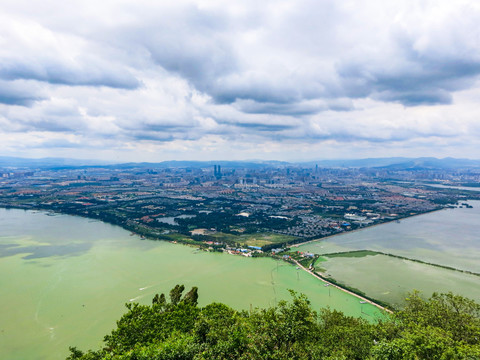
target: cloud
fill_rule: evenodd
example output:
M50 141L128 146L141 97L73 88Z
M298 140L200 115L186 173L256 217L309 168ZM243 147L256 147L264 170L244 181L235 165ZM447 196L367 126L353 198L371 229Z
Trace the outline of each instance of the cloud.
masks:
M348 111L353 109L353 105L350 101L343 99L339 99L335 101L330 100L326 101L320 100L314 100L291 103L257 102L250 99L248 100L236 100L233 105L242 112L249 114L268 114L281 115L294 116L296 117L316 114L327 110L342 111Z
M76 149L81 148L85 146L80 143L76 142L73 142L67 139L51 139L42 143L42 146L48 148L53 148L53 149L57 148L61 148Z
M408 0L394 3L369 0L354 2L299 0L295 2L280 0L225 2L213 0L179 0L174 2L128 1L75 1L66 3L53 0L37 5L25 0L1 2L0 14L0 139L7 141L9 149L20 148L28 141L39 149L65 149L95 156L103 151L110 158L115 151L136 153L135 158L157 153L172 156L249 156L257 147L266 156L293 157L295 152L309 156L308 148L336 150L340 154L375 154L389 147L398 151L430 150L441 152L463 143L480 157L471 134L478 134L480 55L480 9L476 2L466 0L433 2Z
M80 62L77 64L66 65L53 60L51 62L47 61L39 67L32 67L31 64L14 59L9 63L4 63L0 68L0 75L3 79L12 80L22 79L29 80L35 80L54 84L78 86L102 86L127 89L134 89L140 86L140 82L128 73L124 73L119 69L112 69L106 64L97 64L91 59L76 59Z
M295 127L292 125L271 124L263 123L238 123L234 126L240 127L262 131L276 132L280 131L289 130Z
M113 56L103 59L96 43L70 34L50 30L38 22L9 16L5 14L0 17L0 31L3 35L0 51L0 78L6 80L33 80L55 84L78 86L103 86L116 88L133 89L139 87L140 83L125 64L118 63Z
M348 96L360 98L370 96L381 101L398 102L406 106L445 104L451 104L453 100L453 93L468 88L473 85L480 72L480 32L474 24L480 20L480 9L467 2L454 3L443 3L440 11L434 7L427 7L408 13L411 9L407 7L397 15L397 20L386 32L386 39L378 44L380 51L376 49L361 47L337 63L337 69L343 89Z
M34 102L44 99L42 94L38 87L33 84L29 84L25 82L19 81L4 81L0 80L0 103L3 104L9 105L28 106L32 106Z

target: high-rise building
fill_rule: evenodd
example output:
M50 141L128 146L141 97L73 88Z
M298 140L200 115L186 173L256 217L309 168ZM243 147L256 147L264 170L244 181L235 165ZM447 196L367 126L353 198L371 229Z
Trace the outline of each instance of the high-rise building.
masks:
M221 178L222 174L221 176L221 166L219 165L214 165L214 176L217 178Z

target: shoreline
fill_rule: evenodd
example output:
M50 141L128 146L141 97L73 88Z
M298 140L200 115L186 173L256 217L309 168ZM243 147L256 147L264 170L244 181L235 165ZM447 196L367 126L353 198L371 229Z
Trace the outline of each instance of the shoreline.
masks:
M319 242L327 239L347 234L352 233L363 231L368 229L387 224L400 220L411 218L428 214L440 211L446 210L449 208L442 208L440 209L433 210L426 212L407 216L397 219L387 221L380 223L359 228L354 230L344 231L340 233L330 235L316 239L310 240L301 243L291 244L290 248L302 246L311 243L315 242Z
M300 264L295 261L295 263L305 271L309 272L318 279L322 280L323 282L335 287L347 294L352 295L357 299L368 302L382 310L390 313L393 312L376 303L355 293L341 287L326 280L321 278L318 274L310 271ZM48 210L40 209L29 209L15 208L9 207L11 208L1 208L7 211L11 210L15 211L19 211L30 212L34 214L46 216L64 216L69 217L74 215L64 213L54 212ZM97 222L112 226L117 226L121 229L126 231L128 238L134 237L135 240L140 240L142 239L140 235L131 231L128 231L124 228L118 225L114 225L103 221L94 219L96 223ZM191 248L193 251L198 252L202 249L198 246L182 242L166 241L173 245L178 244ZM281 259L270 256L265 256L265 258L270 258L270 261L279 262ZM89 221L91 218L76 215L79 217ZM295 265L290 262L287 262L290 266ZM225 251L221 253L227 255Z
M207 251L206 249L202 249L201 244L192 243L188 241L175 240L171 239L159 239L147 236L134 231L133 229L127 228L119 224L110 223L103 220L78 214L72 214L44 209L27 209L20 207L15 207L1 207L7 210L12 209L44 213L45 215L52 216L58 215L75 216L101 222L113 226L117 226L126 231L130 232L130 236L137 235L139 240L166 241L173 244L179 244L200 250ZM320 275L306 268L297 261L292 259L295 263L299 267L324 283L334 287L344 292L370 304L388 313L393 313L393 311L369 299L350 290L332 282L324 278ZM447 208L442 208L422 213L403 217L403 218L392 220L340 233L330 235L317 239L310 240L305 242L291 245L291 248L296 247L315 242L319 242L325 239L336 237L347 233L360 231L393 222L399 220L444 210ZM275 260L282 260L274 258L269 252L265 252L266 256ZM392 305L387 303L387 307Z
M362 296L342 287L327 280L322 277L313 271L310 270L306 268L296 260L293 260L298 267L320 280L329 286L332 286L342 291L359 299L363 302L363 301L372 305L390 314L393 314L393 311L373 301Z
M143 240L148 239L148 240L173 242L200 247L200 244L192 244L187 241L176 240L168 238L155 237L148 234L143 234L136 232L132 228L125 227L120 224L107 221L101 219L80 214L72 214L65 212L58 212L50 209L34 208L26 208L19 206L15 206L2 204L0 208L7 209L15 209L27 211L36 211L43 212L50 216L61 215L76 216L102 222L107 223L113 226L117 226L138 236ZM401 217L403 218L394 219L380 223L370 225L352 230L344 231L340 233L333 234L303 242L291 244L285 243L285 247L294 248L315 242L319 242L331 238L349 233L352 233L361 231L404 219L411 218L439 211L445 210L448 208L441 208L422 213ZM264 253L268 254L270 253L266 252Z

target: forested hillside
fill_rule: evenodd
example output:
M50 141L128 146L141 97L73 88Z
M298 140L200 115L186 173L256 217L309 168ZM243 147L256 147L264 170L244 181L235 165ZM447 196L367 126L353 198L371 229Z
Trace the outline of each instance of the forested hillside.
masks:
M418 293L411 294L404 309L395 313L386 320L372 324L362 319L349 317L340 312L324 308L318 312L314 311L306 297L292 292L292 300L267 309L255 309L251 311L237 311L222 303L213 303L202 308L197 306L198 290L196 286L184 295L184 285L177 285L169 294L169 302L164 294L156 295L151 306L127 303L128 310L117 323L117 328L104 338L105 344L103 349L85 352L72 347L69 359L128 359L132 360L161 359L458 359L480 359L480 305L471 300L451 294L434 294L429 300L423 300Z

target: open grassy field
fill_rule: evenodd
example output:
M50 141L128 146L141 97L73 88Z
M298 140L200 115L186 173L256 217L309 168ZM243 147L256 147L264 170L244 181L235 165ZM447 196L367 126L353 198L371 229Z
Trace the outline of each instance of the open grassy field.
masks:
M242 235L241 238L244 243L248 246L262 246L271 244L276 243L283 243L294 239L294 237L286 235L269 233L259 233L261 234Z
M216 241L225 241L230 243L234 242L239 244L242 246L257 246L261 247L265 245L276 243L283 243L295 239L294 237L286 235L270 233L241 234L237 235L218 232L219 233L210 234L208 235L216 239Z

